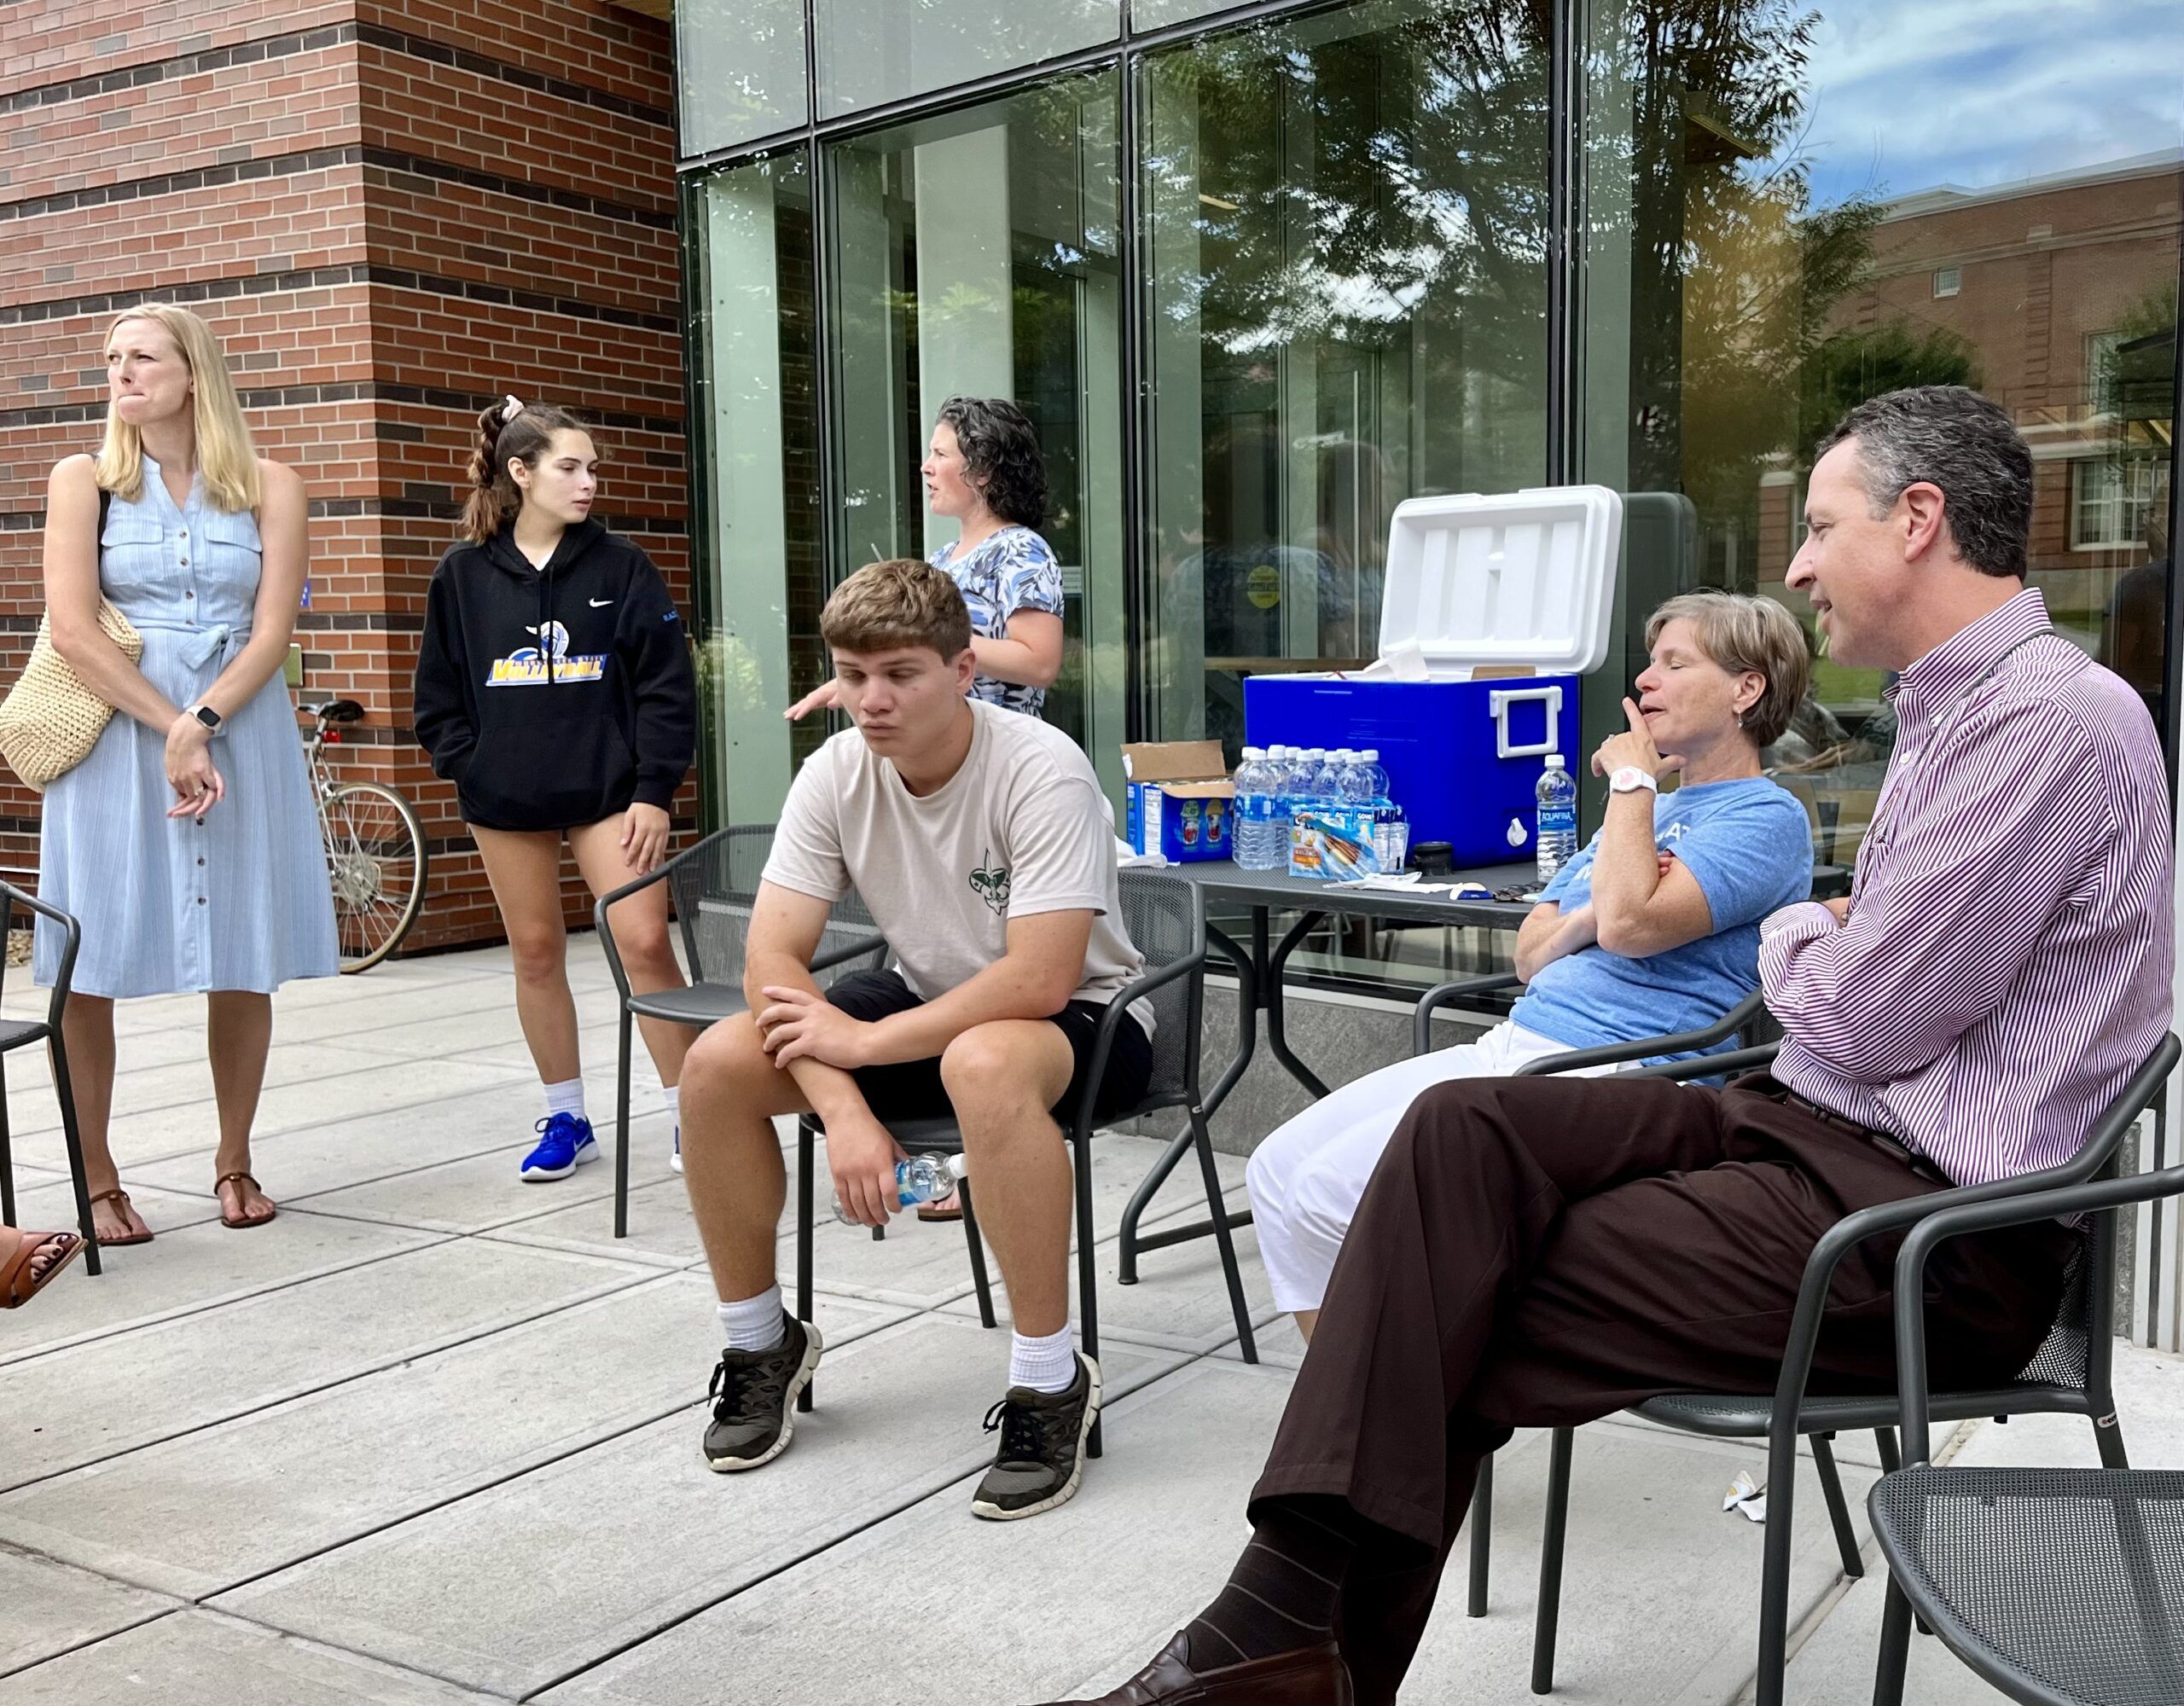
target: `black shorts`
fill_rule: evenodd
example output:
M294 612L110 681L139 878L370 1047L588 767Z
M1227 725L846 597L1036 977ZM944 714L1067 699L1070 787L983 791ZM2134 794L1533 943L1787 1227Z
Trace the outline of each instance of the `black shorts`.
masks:
M936 1058L856 1069L853 1075L868 1105L882 1121L953 1117L953 1109L941 1077L939 1059ZM1104 1076L1092 1102L1095 1118L1132 1107L1143 1099L1151 1074L1151 1042L1135 1016L1126 1015L1116 1029ZM925 1004L897 972L857 972L838 982L828 993L829 1002L857 1019L871 1023ZM1048 1018L1068 1039L1075 1062L1071 1082L1051 1112L1066 1129L1072 1123L1084 1092L1099 1026L1107 1011L1103 1003L1075 1000Z

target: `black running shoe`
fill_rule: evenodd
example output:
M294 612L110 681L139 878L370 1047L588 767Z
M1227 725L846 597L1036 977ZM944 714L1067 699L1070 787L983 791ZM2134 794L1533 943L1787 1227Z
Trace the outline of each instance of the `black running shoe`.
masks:
M712 1377L708 1396L713 1400L712 1419L705 1433L703 1449L711 1469L721 1473L753 1469L772 1460L788 1447L793 1433L795 1401L811 1378L822 1355L822 1342L816 1327L784 1314L785 1332L782 1343L773 1349L758 1352L724 1351Z
M1098 1364L1079 1350L1077 1378L1070 1388L1058 1395L1013 1387L986 1416L985 1429L1002 1434L996 1459L979 1486L972 1507L975 1515L994 1520L1013 1520L1035 1516L1066 1502L1078 1488L1085 1461L1085 1442L1100 1412L1101 1386Z

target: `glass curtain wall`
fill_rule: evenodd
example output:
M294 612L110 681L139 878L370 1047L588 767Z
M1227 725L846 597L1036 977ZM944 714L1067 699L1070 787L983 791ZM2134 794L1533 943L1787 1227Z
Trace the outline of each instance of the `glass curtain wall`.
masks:
M1012 70L1118 38L1122 26L1121 0L1037 0L1014 4L984 0L813 0L819 109L823 116L842 115Z
M1141 727L1146 738L1219 738L1234 762L1242 741L1242 680L1253 672L1355 668L1378 655L1384 550L1393 506L1412 495L1537 485L1546 473L1547 44L1531 7L1377 2L1225 32L1146 56L1141 63L1139 155L1146 320L1147 551L1138 602Z
M677 0L674 9L681 150L686 155L700 154L792 129L809 119L804 0Z
M1244 741L1243 682L1252 674L1360 668L1379 655L1385 552L1394 506L1410 496L1537 486L1547 475L1548 40L1532 7L1375 2L1232 30L1144 56L1137 71L1144 372L1144 535L1135 632L1140 739L1218 739L1233 765ZM1366 983L1438 981L1458 949L1449 934L1358 925L1330 927L1289 963L1295 971Z
M1623 674L1641 666L1643 616L1670 594L1704 584L1778 596L1813 631L1807 600L1785 588L1815 443L1856 401L1904 385L1949 382L1978 387L2008 409L2034 445L2037 485L2029 569L2061 630L2135 683L2161 723L2164 670L2184 98L2184 9L2154 0L2094 0L2067 10L2013 6L1973 31L1931 29L1884 0L1602 0L1594 6L1584 80L1588 295L1584 322L1584 476L1628 492ZM1883 676L1833 665L1815 638L1815 694L1769 761L1808 804L1821 860L1845 865L1856 857L1894 740ZM1589 740L1618 725L1605 670L1588 695Z
M1786 582L1815 441L1851 403L1899 384L1966 382L2002 402L2035 445L2039 487L2030 569L2064 630L2131 681L2164 722L2184 113L2184 9L2163 0L1904 10L1870 0L1368 0L1225 22L1216 0L1134 0L1130 31L1205 20L1203 36L1107 49L1125 21L1114 0L1009 15L956 12L942 32L913 0L876 6L887 27L853 41L848 0L816 0L810 87L796 67L806 7L763 0L734 77L721 70L740 24L699 9L682 32L686 151L800 125L810 141L694 179L687 200L704 572L709 814L770 819L798 759L827 732L779 716L827 667L816 618L827 585L875 554L927 554L947 536L925 513L917 472L934 407L952 391L1014 396L1037 421L1055 493L1049 537L1067 573L1066 671L1047 708L1115 783L1120 740L1214 736L1235 757L1247 674L1350 665L1375 654L1388 515L1412 494L1518 489L1548 477L1551 333L1569 348L1576 474L1627 494L1616 658L1586 685L1584 751L1615 727L1651 608L1687 587L1757 589L1810 620ZM1883 678L1818 659L1815 698L1769 762L1807 803L1823 862L1855 858L1894 739ZM1549 327L1549 24L1561 15L1574 47L1568 323ZM1008 70L1020 80L984 102L858 130L835 115ZM1107 53L1066 75L1032 68L1042 55ZM1421 966L1439 971L1445 943L1417 943Z
M711 545L701 552L698 663L701 715L701 769L706 825L774 821L796 765L826 736L823 718L786 723L782 709L820 684L828 668L816 630L825 586L821 537L810 170L808 151L801 148L707 177L685 191L685 229L697 234L689 276L697 480L694 534Z
M1012 397L1033 420L1047 466L1050 508L1043 534L1062 566L1066 602L1063 670L1045 699L1043 719L1079 740L1118 796L1125 683L1119 344L1124 292L1119 257L1118 84L1112 72L1055 82L996 103L839 142L828 153L830 263L834 281L830 353L839 403L833 450L839 496L838 548L843 572L883 556L926 556L956 538L956 525L928 514L920 471L938 407L952 395Z

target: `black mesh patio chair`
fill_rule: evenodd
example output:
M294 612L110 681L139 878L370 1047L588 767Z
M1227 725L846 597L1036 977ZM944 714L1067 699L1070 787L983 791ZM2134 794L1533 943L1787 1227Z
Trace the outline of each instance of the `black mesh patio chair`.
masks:
M1863 1570L1829 1442L1839 1431L1871 1430L1885 1472L1900 1467L1895 1431L1902 1419L1898 1395L1825 1396L1805 1391L1830 1283L1839 1261L1858 1243L1916 1226L1930 1216L1964 1204L2019 1201L2046 1189L2084 1182L2112 1170L2121 1137L2168 1074L2175 1055L2167 1043L2133 1077L2077 1157L2064 1165L1978 1187L1956 1187L1856 1211L1828 1229L1807 1260L1775 1391L1772 1396L1685 1393L1664 1396L1634 1406L1631 1413L1674 1429L1713 1438L1768 1440L1769 1454L1756 1706L1781 1706L1785 1682L1798 1442L1809 1437L1845 1576L1857 1578ZM2036 1413L2082 1414L2093 1424L2095 1446L2106 1466L2127 1467L2111 1387L2117 1245L2112 1215L2082 1223L2056 1318L2038 1352L2014 1381L1993 1389L1933 1394L1930 1413L1949 1421ZM1570 1484L1572 1430L1558 1428L1552 1436L1532 1683L1536 1693L1551 1692ZM1635 1070L1632 1075L1681 1079L1758 1068L1773 1059L1776 1044L1725 1055Z
M775 826L729 826L703 838L650 873L600 898L595 909L595 926L619 996L613 1236L626 1237L629 1162L628 1129L633 1019L643 1016L701 1029L746 1010L742 984L751 911L775 834ZM632 992L607 919L610 908L631 894L666 881L691 982L683 987L638 995ZM853 892L835 904L810 968L822 989L851 972L879 969L886 949L861 900Z
M2184 1194L2184 1167L1947 1207L1924 1216L1905 1240L1896 1263L1895 1307L1906 1465L1884 1477L1869 1493L1868 1512L1891 1577L1873 1697L1876 1706L1901 1706L1913 1616L1988 1684L2027 1706L2174 1706L2184 1698L2184 1472L2065 1468L1937 1467L1931 1461L1922 1280L1931 1250L1945 1237L2055 1218L2089 1216L2112 1227L2117 1209ZM2180 1051L2173 1035L2145 1065L2103 1122L2102 1137L2111 1152L2125 1127L2162 1088Z
M1734 1036L1753 1044L1763 1030L1774 1030L1761 991L1755 989L1714 1024L1688 1032L1653 1036L1622 1043L1562 1052L1526 1064L1511 1076L1550 1076L1711 1048ZM1446 982L1421 995L1413 1011L1412 1055L1416 1058L1434 1051L1432 1019L1437 1012L1458 1003L1498 997L1521 987L1522 981L1514 972L1490 973ZM1471 1508L1467 1616L1478 1618L1486 1615L1490 1563L1494 1461L1490 1454L1480 1463ZM1498 1001L1480 1016L1502 1018Z
M80 926L73 917L8 884L0 883L0 917L9 928L17 908L46 920L64 933L61 960L44 1020L0 1019L0 1224L18 1225L4 1061L5 1053L41 1042L47 1044L87 1270L93 1276L102 1272L61 1024L80 942ZM4 955L0 955L0 984L4 982Z
M1146 962L1141 975L1112 1001L1097 1034L1087 1082L1096 1085L1103 1075L1116 1026L1131 1004L1147 1001L1154 1013L1151 1071L1145 1095L1136 1105L1107 1114L1100 1124L1111 1127L1176 1106L1188 1110L1242 1356L1250 1364L1258 1359L1205 1117L1200 1082L1200 1033L1207 942L1202 891L1155 872L1128 869L1118 873L1121 922ZM1096 1359L1099 1352L1091 1156L1095 1117L1089 1096L1068 1132L1074 1170L1079 1329L1084 1353ZM797 1315L812 1320L816 1141L824 1132L817 1116L807 1115L799 1123L797 1197ZM961 1152L961 1133L952 1119L891 1121L874 1110L897 1140L909 1153ZM981 1324L990 1330L997 1325L973 1204L973 1179L966 1177L959 1190ZM1101 1454L1101 1425L1096 1421L1087 1444L1089 1456ZM809 1384L799 1401L799 1410L810 1411L815 1396Z

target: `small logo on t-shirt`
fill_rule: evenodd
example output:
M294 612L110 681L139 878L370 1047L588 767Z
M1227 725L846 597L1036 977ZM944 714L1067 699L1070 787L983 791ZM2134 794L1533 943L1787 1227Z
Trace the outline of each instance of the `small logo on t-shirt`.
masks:
M971 873L968 879L970 886L997 915L1006 915L1010 886L1010 873L1008 868L993 866L990 862L990 850L988 847L982 855L982 865Z

